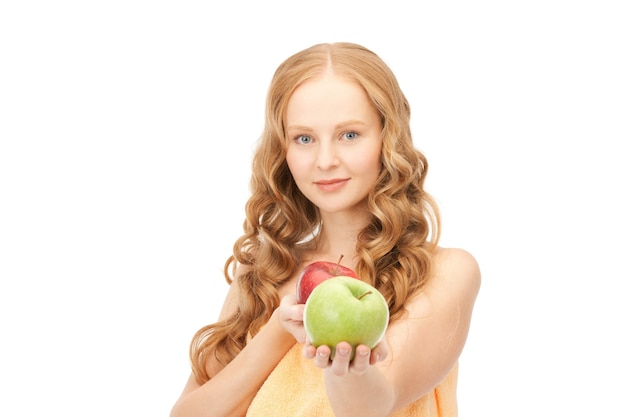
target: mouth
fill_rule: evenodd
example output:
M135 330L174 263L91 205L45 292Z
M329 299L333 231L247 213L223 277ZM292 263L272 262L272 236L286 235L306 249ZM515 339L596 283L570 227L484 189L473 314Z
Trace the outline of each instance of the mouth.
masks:
M343 187L349 180L349 178L343 178L341 179L334 179L314 181L314 184L320 189L324 191L334 191L339 189Z
M330 179L328 180L323 180L315 181L314 183L318 185L330 185L339 183L347 181L347 179Z

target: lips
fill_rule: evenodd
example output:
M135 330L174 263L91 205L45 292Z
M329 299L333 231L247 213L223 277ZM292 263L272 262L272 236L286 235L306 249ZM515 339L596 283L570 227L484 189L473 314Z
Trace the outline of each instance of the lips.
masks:
M314 184L320 189L324 191L334 191L339 189L343 187L349 180L349 178L344 178L340 179L335 179L323 180L315 181Z

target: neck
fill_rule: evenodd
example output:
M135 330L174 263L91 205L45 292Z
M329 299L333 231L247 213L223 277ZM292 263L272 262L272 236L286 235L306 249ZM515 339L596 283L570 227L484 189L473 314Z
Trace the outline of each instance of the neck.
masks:
M342 264L349 267L354 268L358 259L356 255L356 244L358 236L361 231L369 222L369 215L364 215L360 216L353 213L341 214L326 215L322 216L323 223L320 234L317 238L317 251L319 255L330 261L336 261L343 255Z

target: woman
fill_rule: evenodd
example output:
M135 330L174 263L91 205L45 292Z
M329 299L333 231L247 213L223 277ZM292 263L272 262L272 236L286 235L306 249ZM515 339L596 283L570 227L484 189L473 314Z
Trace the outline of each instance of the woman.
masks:
M425 157L413 146L409 123L410 109L393 73L376 54L354 43L317 44L290 57L275 72L267 99L265 128L253 160L251 195L246 206L244 233L237 241L225 267L226 280L231 284L218 322L200 329L191 342L192 373L170 416L456 416L456 365L468 333L473 306L480 287L480 272L474 257L464 250L438 247L440 217L435 202L423 189L428 166ZM336 260L343 256L341 264L354 270L361 279L375 286L387 300L391 317L385 337L373 350L364 345L356 346L353 361L351 345L340 343L331 361L329 346L314 347L307 342L302 323L303 304L296 304L295 284L303 267L317 260Z

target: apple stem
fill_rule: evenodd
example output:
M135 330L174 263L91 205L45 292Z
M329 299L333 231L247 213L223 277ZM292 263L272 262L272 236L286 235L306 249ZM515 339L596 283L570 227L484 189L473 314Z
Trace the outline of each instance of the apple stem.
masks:
M369 295L373 293L371 290L368 290L368 291L364 293L360 296L359 295L358 300L360 300L366 296L367 295Z
M335 271L334 271L336 276L339 272L339 268L338 268L342 259L343 259L344 255L342 254L341 254L339 259L336 264Z

